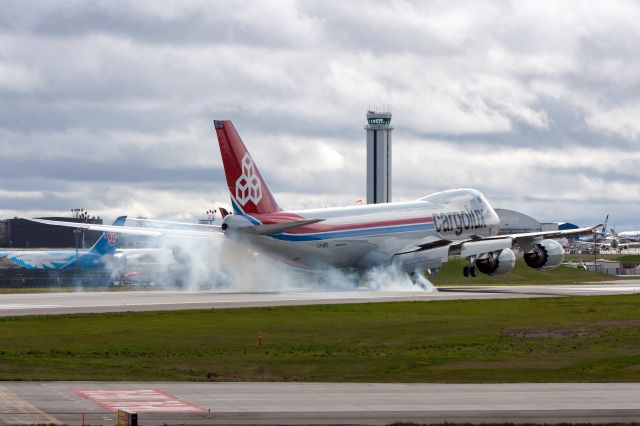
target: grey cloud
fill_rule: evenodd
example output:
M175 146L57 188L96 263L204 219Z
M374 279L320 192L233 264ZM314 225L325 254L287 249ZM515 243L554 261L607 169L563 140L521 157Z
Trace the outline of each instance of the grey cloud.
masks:
M32 198L24 197L16 197L4 196L0 198L2 205L2 210L11 210L28 212L32 211L51 212L59 211L62 212L68 212L70 208L78 206L86 205L87 201L81 194L75 196L62 195L54 193L46 193L41 196Z
M11 9L19 9L18 13L3 15L2 26L17 33L26 32L45 37L76 38L92 35L107 34L151 44L201 44L220 43L258 45L274 48L292 47L301 44L302 37L293 37L287 26L278 25L280 19L297 15L296 3L286 2L269 3L241 1L230 4L224 1L208 1L170 4L151 1L128 2L124 1L94 1L81 2L60 2L56 7L45 1L40 3L50 7L30 9L33 13L27 17L21 1L13 2ZM254 12L261 12L265 14L247 19Z
M576 177L586 177L592 179L598 179L610 184L615 183L619 183L626 184L630 182L637 182L640 178L640 171L635 169L619 169L609 167L605 169L599 170L592 167L577 166L555 167L550 167L547 165L540 165L538 167L542 173L561 175L568 179L576 179ZM599 196L591 193L589 198L595 202L603 203L605 200L612 201L612 197L607 197L603 194Z
M73 181L90 182L94 181L103 182L128 182L133 185L137 183L156 182L160 184L168 182L185 182L194 183L198 182L219 183L222 172L219 167L195 168L165 168L153 167L133 161L127 162L115 162L107 163L94 160L81 159L70 157L61 157L53 161L36 158L20 159L5 163L0 171L0 178L11 178L18 179L25 178L64 179Z
M532 107L547 112L549 124L548 128L538 129L516 120L512 120L512 130L508 132L498 132L487 134L476 134L468 133L457 135L424 132L410 128L402 131L409 135L422 138L445 139L461 145L486 145L489 150L493 146L538 147L545 150L550 149L558 150L559 155L571 155L572 148L588 146L599 148L605 145L626 149L634 149L637 145L635 141L626 139L612 134L594 132L586 122L587 118L585 111L566 100L541 97Z
M634 203L593 195L588 187L576 187L576 197L590 201L575 208L558 209L552 182L589 176L635 195L639 184L624 154L637 155L637 140L593 122L601 113L640 103L640 64L635 53L640 36L636 23L640 8L634 3L621 1L587 7L582 3L497 2L493 3L391 2L203 2L43 1L8 1L0 18L0 181L2 189L46 192L30 205L28 198L7 199L14 210L57 209L67 202L93 204L89 194L111 188L108 199L96 205L105 210L119 203L150 202L150 208L175 213L165 203L140 196L154 187L175 198L188 197L183 209L199 209L198 203L223 193L225 185L211 124L213 118L232 118L273 189L288 199L331 206L333 200L362 198L364 190L364 112L369 104L393 103L396 146L409 150L436 140L455 148L453 157L435 164L427 154L410 174L397 162L394 192L398 198L414 198L450 185L475 186L507 208L509 203L545 216L545 208L589 222L599 220L599 211L614 207L627 224L633 224ZM534 168L527 158L511 169L492 171L482 179L461 160L472 149L480 162L491 164L493 153L527 148L569 159L576 152L607 164L594 170L583 163L565 167L537 165L546 186L528 197L520 195L537 176L522 176L516 171ZM309 167L316 159L305 150L311 142L339 150L345 165ZM67 190L71 201L58 198Z

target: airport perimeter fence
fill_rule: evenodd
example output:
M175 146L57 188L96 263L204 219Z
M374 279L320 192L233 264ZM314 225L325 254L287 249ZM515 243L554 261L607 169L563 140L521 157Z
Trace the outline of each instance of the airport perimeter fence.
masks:
M102 270L93 271L89 270L70 269L66 270L39 270L17 269L8 269L4 270L0 270L0 288L26 288L71 287L109 287L113 285L114 280L110 271Z

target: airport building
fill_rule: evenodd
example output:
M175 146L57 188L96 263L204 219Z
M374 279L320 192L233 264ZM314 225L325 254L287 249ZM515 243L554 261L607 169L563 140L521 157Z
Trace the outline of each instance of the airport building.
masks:
M11 248L61 248L90 247L99 237L102 233L95 231L82 231L76 234L74 229L60 226L47 225L20 218L13 218L0 221L0 247ZM102 219L98 217L84 218L76 217L72 218L66 217L47 217L42 219L76 222L81 223L88 223L103 224Z
M391 202L392 168L392 132L393 128L390 124L392 115L389 111L381 112L369 110L366 115L368 124L363 128L366 130L367 146L367 204L374 204Z
M528 215L512 210L497 208L495 210L499 217L500 221L500 229L499 233L503 235L506 234L532 232L536 232L543 231L543 224Z
M597 261L592 261L582 262L587 271L595 272L600 272L611 275L618 275L616 276L625 275L636 276L640 275L640 265L633 263L627 263L606 259L597 259Z
M572 223L566 222L558 222L558 229L561 230L566 230L577 229L580 227L577 225Z

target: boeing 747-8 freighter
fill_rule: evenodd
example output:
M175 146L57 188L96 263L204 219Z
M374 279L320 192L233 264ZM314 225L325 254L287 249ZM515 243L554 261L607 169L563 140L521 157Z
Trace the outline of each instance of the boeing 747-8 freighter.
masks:
M451 256L460 256L469 260L463 271L465 276L474 276L479 272L490 275L508 273L516 263L512 248L516 245L523 251L526 264L535 269L554 268L563 261L564 249L554 238L592 234L597 227L558 231L498 235L500 224L498 216L481 192L473 189L452 189L425 196L414 201L319 209L286 211L281 209L257 166L241 139L231 121L215 120L214 124L223 162L233 213L225 216L221 226L209 226L201 230L159 229L83 224L83 228L143 235L192 236L210 238L230 238L248 246L253 250L299 268L316 270L326 268L350 269L360 271L383 265L397 265L408 273L436 272ZM39 222L77 227L79 224L37 220Z

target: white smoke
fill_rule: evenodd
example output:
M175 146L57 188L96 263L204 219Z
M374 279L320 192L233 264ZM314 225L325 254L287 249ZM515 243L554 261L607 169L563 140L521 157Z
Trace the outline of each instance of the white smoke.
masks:
M370 289L381 291L424 291L433 292L437 290L429 280L421 273L417 270L411 277L399 267L395 265L390 266L377 267L370 270L366 273L364 279Z
M162 288L191 291L250 292L274 292L307 290L330 291L352 291L362 288L378 291L436 291L431 282L418 272L412 278L396 266L377 267L362 273L325 267L314 271L298 269L257 251L246 244L226 238L215 239L189 238L160 238L149 243L149 247L153 246L165 256L161 259L141 261L132 255L125 268L129 271L140 271L140 281ZM168 260L165 253L171 253Z

